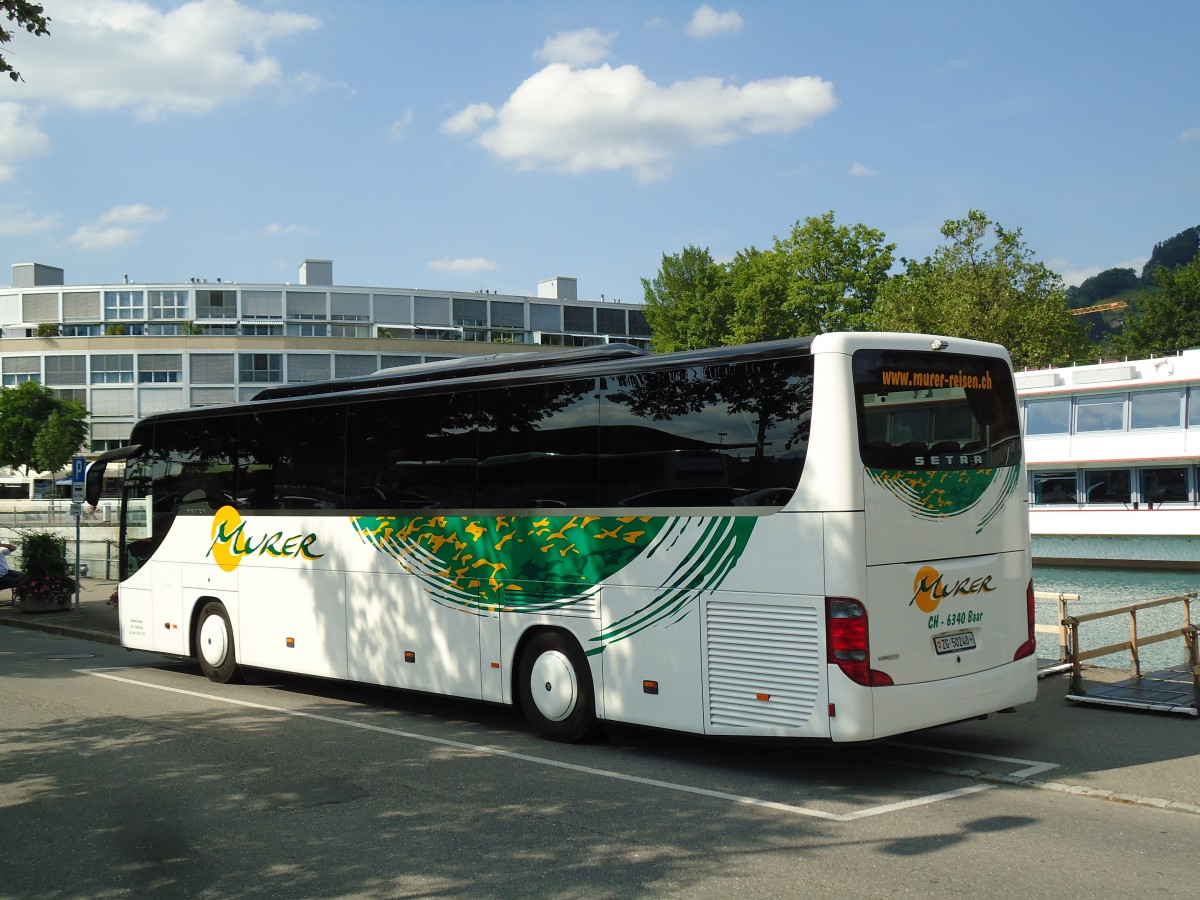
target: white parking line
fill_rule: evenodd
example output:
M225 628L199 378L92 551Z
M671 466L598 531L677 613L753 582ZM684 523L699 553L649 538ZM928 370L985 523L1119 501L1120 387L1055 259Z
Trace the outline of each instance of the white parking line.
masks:
M501 749L307 712L294 710L179 688L152 684L117 675L106 669L77 669L79 673L127 684L226 704L372 732L544 766L739 804L838 822L847 822L964 796L992 789L994 784L978 784L842 814L612 771ZM911 749L1015 763L1029 763L1029 768L1017 774L1023 775L1055 767L1054 764L1012 759L912 745L895 744ZM122 667L114 671L129 671Z
M1056 763L1044 762L999 756L968 751L962 751L894 741L888 741L888 745L897 747L942 755L957 756L1005 763L1015 765L1024 764L1025 768L1007 774L1011 777L1027 779L1060 766Z

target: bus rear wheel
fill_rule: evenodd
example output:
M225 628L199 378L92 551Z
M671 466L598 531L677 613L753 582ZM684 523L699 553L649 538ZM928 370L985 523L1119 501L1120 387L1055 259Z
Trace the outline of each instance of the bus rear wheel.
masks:
M596 726L594 690L590 670L585 656L573 638L559 632L546 631L533 636L522 654L518 672L520 701L526 718L536 731L550 740L572 743L582 740L594 731Z
M217 683L229 683L237 680L238 674L232 627L226 609L220 602L212 601L203 606L197 624L196 649L200 667L208 679Z

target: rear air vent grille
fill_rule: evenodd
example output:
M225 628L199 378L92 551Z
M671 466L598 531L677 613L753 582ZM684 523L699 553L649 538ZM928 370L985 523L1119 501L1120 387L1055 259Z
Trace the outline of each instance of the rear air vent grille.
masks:
M735 601L710 601L705 608L708 721L714 727L769 727L788 728L804 726L813 710L820 691L820 668L819 617L816 609Z

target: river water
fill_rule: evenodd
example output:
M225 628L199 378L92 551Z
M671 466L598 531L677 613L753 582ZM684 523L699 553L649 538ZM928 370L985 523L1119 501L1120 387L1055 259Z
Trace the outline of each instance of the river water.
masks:
M1097 612L1138 602L1200 590L1200 573L1189 573L1089 568L1035 566L1033 572L1034 590L1044 592L1079 594L1081 598L1077 603L1068 602L1067 615L1075 615ZM1080 624L1080 645L1085 650L1128 640L1130 630L1128 614ZM1137 612L1137 626L1139 637L1179 628L1185 624L1183 604L1179 603ZM1141 647L1139 653L1143 673L1173 666L1186 661L1183 638L1174 639ZM1038 657L1052 659L1059 657L1057 635L1038 633ZM1057 624L1057 602L1038 600L1036 604L1036 620L1042 624ZM1088 661L1089 664L1117 668L1127 668L1131 665L1130 654L1126 652ZM1192 622L1200 625L1200 599L1192 603Z

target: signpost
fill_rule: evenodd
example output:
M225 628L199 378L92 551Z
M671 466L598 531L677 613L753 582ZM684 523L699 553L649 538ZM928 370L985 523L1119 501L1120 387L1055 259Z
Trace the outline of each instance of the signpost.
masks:
M71 514L75 517L76 530L75 575L75 607L80 606L80 559L82 507L85 496L86 458L77 454L72 461L72 493Z

